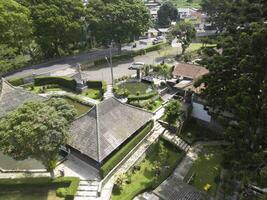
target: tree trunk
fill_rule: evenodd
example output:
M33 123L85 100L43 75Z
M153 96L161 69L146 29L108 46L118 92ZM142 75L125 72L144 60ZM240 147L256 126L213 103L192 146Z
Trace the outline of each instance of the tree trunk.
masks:
M118 54L120 55L122 51L122 46L120 42L118 42L117 46L118 44Z
M54 179L55 178L55 174L54 169L51 169L49 170L51 178Z

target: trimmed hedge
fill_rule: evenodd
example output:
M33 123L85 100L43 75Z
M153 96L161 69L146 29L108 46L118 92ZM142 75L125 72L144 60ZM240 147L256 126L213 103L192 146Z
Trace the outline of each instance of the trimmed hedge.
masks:
M150 132L153 127L153 121L149 121L138 133L135 137L134 137L127 143L110 157L107 161L104 162L100 169L100 176L103 178L122 160L142 139Z
M96 88L100 90L102 94L102 96L105 92L107 88L107 85L105 81L87 81L86 83L89 89L90 88Z
M68 88L74 90L76 89L76 81L74 79L67 77L58 77L46 76L42 76L40 77L35 77L34 80L34 84L37 86L41 86L49 84L56 84L62 87Z
M5 187L9 189L12 188L17 189L15 188L30 187L37 187L50 186L54 186L59 187L56 192L57 192L57 195L62 195L60 196L65 197L66 200L73 200L80 182L79 178L75 177L62 177L53 179L48 177L40 177L36 178L28 178L8 179L0 179L0 190L2 188L1 187ZM63 193L63 187L65 191Z
M153 92L151 93L145 94L137 96L138 95L129 95L128 98L128 102L139 100L146 100L158 94L157 92Z
M13 79L9 79L8 81L11 85L15 86L19 86L24 84L24 78L11 78Z

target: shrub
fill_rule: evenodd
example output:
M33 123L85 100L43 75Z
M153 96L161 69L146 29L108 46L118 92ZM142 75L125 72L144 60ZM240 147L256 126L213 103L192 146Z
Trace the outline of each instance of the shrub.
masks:
M24 78L13 78L7 81L9 82L9 83L14 86L19 86L24 84Z
M41 86L51 84L56 84L62 87L69 88L67 89L75 90L76 88L76 81L74 79L67 77L55 77L45 76L41 76L43 77L38 77L34 78L34 82L36 86Z
M58 188L56 191L56 195L59 197L65 197L67 193L66 189L64 188Z
M129 95L128 98L128 102L139 100L146 100L158 94L156 93L158 92L154 92L150 93L141 95Z

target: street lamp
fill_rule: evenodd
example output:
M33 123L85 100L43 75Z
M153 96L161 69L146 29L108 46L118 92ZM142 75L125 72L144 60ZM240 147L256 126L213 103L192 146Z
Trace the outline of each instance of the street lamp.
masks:
M109 56L109 60L107 56L105 56L105 58L111 70L111 75L112 83L112 87L114 82L113 71L112 56L112 52L113 42L111 42L109 54L111 54Z

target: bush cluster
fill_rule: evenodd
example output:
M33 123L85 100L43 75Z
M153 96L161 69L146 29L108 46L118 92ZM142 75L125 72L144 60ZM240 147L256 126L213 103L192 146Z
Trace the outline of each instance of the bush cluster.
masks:
M157 95L157 92L150 92L152 93L137 95L129 95L128 98L128 102L140 100L146 100L153 97L153 96Z
M76 89L76 81L74 79L67 77L58 77L46 76L42 76L40 77L35 77L34 80L34 84L37 86L41 86L51 84L56 84L62 87L68 88L74 90Z

